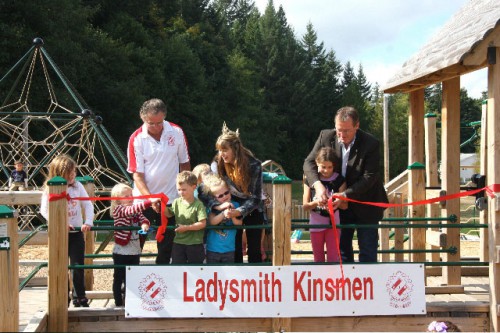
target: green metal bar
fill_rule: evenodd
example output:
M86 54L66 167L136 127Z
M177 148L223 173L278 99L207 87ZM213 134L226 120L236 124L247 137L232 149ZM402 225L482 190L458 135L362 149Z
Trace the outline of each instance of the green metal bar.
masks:
M349 228L488 228L488 224L462 223L448 224L365 224L342 224L335 226L340 229ZM317 225L301 224L292 224L292 229L297 229L301 228L305 229L322 228L331 228L330 224Z
M68 265L68 269L104 269L125 268L128 266L137 266L141 267L152 266L156 267L167 266L169 267L174 266L200 266L200 264L167 264L163 265L157 264L151 264L129 265L114 265L108 264L104 265L98 264L100 265ZM270 266L273 264L270 262L264 262L260 263L228 263L227 266ZM221 266L221 263L215 263L213 264L201 264L204 266Z
M101 125L100 128L104 134L110 141L113 146L118 153L120 157L125 165L127 164L127 159L125 155L122 150L116 142L103 125ZM126 172L127 175L130 173Z
M61 81L71 96L77 104L81 110L85 109L85 107L80 101L73 90L69 85L64 76L60 71L58 67L42 46L40 49L43 54L46 58L52 67L52 68L58 76Z
M89 123L108 150L110 152L113 159L124 176L126 177L128 182L132 182L132 178L131 180L130 175L127 171L126 168L126 163L124 159L123 154L122 155L118 155L118 159L114 152L119 151L119 148L113 145L113 141L110 146L108 140L111 141L109 137L107 137L103 134L99 128L99 127L103 125L97 125L94 120L93 122L92 119Z
M421 250L417 249L413 250L407 249L409 250L377 250L377 253L390 253L388 254L395 253L447 253L456 254L457 252L457 248L455 247L451 247L447 249L427 249ZM308 254L313 254L313 251L309 251L293 250L295 251L291 251L291 254L303 255ZM354 254L358 253L359 255L359 251L353 251Z
M19 248L21 248L23 246L40 231L43 230L47 230L47 224L44 224L39 226L31 232L19 242L18 247Z
M19 288L19 292L21 292L27 284L42 268L47 267L48 267L48 263L46 262L44 262L35 267L31 273L20 283Z
M24 73L26 68L30 62L26 61L18 76L13 84L11 89L6 96L2 104L2 107L5 106L15 88L19 82L20 79L22 74ZM30 54L34 54L34 51L36 47L34 44L27 52L26 54L22 56L14 66L4 75L0 81L1 82L26 58Z
M112 254L87 254L83 257L87 258L91 258L95 259L98 258L108 258L112 257ZM153 257L159 255L156 253L142 253L141 252L140 257Z
M448 217L436 217L432 218L416 217L412 218L402 217L384 218L380 220L384 222L408 221L406 222L421 221L453 221L451 222L457 221L457 216L453 214ZM292 219L292 222L309 222L309 219Z

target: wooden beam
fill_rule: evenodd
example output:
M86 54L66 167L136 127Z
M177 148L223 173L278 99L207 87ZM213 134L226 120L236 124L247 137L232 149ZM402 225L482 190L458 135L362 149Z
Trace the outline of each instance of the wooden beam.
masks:
M426 286L425 291L426 294L462 294L466 291L463 285L453 285L451 286L440 286L432 287Z
M42 191L0 191L0 205L39 205L41 199Z
M488 142L487 133L487 101L483 101L482 106L481 121L480 138L479 171L481 175L486 175L487 171ZM480 228L480 261L489 261L488 236L488 229L484 228ZM484 210L479 212L479 224L488 224L488 210Z
M487 141L488 139L486 185L500 184L500 146L500 133L498 129L500 125L500 48L496 49L496 64L488 66L488 88L487 121ZM489 226L488 231L489 235L490 259L490 287L491 327L492 331L500 331L500 317L497 311L500 298L500 264L492 261L494 257L494 252L500 244L500 232L498 227L500 224L500 212L497 207L499 198L494 198L488 197L488 222Z
M441 141L442 145L441 152L442 152L441 167L442 188L448 195L460 192L460 78L458 77L443 82L442 95L442 137ZM453 246L457 248L456 254L448 253L445 256L445 261L456 262L460 262L460 230L457 228L446 228L448 246ZM448 285L461 285L461 266L445 266L443 269L443 275ZM455 199L447 201L446 208L442 210L442 215L447 216L454 214L460 221L460 203L459 199Z
M437 117L436 113L427 113L424 119L425 141L425 157L426 187L438 187L439 185L438 165L437 152L438 148L437 141ZM426 217L433 218L439 217L441 213L438 205L434 204L428 204L426 207ZM432 253L431 255L432 261L436 262L440 260L440 253ZM429 245L433 240L429 239L430 233L426 233L426 240ZM428 196L429 192L426 190L426 198L431 198L435 196ZM438 247L431 245L431 249L438 249ZM436 224L437 222L431 220L430 224ZM433 112L437 112L439 110L430 110ZM437 227L431 230L437 231ZM435 195L439 197L439 194Z
M473 48L473 49L462 57L462 64L466 66L472 66L485 65L487 57L487 50L489 46L496 45L500 45L500 26L496 26L494 30L488 33L488 35L477 44Z
M384 89L383 92L386 93L409 93L418 90L422 89L431 85L439 83L443 81L449 80L457 77L486 67L487 65L486 63L479 65L465 66L461 64L455 64L447 67L425 75L410 80Z

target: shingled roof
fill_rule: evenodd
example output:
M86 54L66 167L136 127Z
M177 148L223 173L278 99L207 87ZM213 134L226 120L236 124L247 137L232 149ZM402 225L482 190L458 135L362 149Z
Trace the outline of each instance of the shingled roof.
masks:
M500 0L471 0L452 17L429 41L421 50L403 64L402 69L392 78L386 84L382 89L385 93L408 92L483 68L487 66L486 55L488 46L500 46Z

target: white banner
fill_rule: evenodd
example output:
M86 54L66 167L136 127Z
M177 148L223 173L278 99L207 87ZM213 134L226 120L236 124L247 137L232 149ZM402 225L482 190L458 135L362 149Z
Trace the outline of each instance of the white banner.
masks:
M231 317L298 317L426 314L424 275L424 266L420 264L384 264L362 265L349 264L343 266L345 278L343 285L338 265L262 266L133 266L127 267L126 303L125 312L127 317L188 317L192 318Z

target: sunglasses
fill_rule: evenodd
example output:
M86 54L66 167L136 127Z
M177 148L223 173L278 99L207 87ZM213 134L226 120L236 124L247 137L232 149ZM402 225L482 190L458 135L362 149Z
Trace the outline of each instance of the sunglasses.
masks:
M221 194L214 196L218 199L220 199L229 194L230 192L228 189L227 191Z

